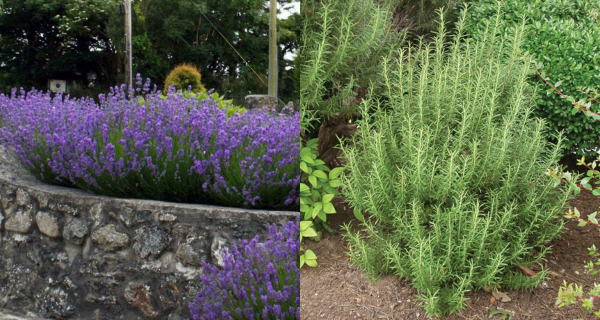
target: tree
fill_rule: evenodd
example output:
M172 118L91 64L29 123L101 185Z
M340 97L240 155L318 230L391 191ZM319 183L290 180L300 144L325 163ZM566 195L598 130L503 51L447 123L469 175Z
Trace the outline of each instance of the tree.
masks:
M116 51L106 32L106 24L109 6L117 6L116 0L88 0L83 6L80 0L28 0L24 1L6 0L4 3L3 14L0 18L0 62L0 73L8 75L1 80L3 86L17 86L45 88L48 78L57 78L80 81L85 85L92 83L109 83L115 80L119 65Z
M207 89L213 88L222 93L228 90L245 95L247 91L258 92L266 92L266 87L235 51L239 52L266 83L266 73L268 65L268 8L263 0L246 0L224 1L212 0L199 2L193 1L165 0L133 1L134 20L133 28L134 71L152 79L153 83L161 86L168 71L178 63L187 62L198 66L203 76L203 83ZM280 58L298 47L299 18L294 15L280 23L282 47ZM123 18L115 15L110 22L109 32L112 39L121 46L123 42L123 35L119 28L123 22ZM284 70L288 63L280 63L280 67ZM291 2L286 0L282 4Z

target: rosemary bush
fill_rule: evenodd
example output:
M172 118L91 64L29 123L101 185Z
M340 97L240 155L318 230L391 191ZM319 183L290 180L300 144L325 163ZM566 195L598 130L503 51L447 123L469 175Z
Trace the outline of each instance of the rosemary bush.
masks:
M314 120L338 114L347 115L357 110L351 100L356 94L355 89L368 86L370 82L376 78L380 72L379 64L373 62L393 53L398 44L403 43L403 38L390 22L393 20L393 0L374 1L350 0L307 0L302 2L302 12L304 19L301 46L298 59L300 67L301 126L302 130L312 129Z
M450 41L450 46L444 47L446 33L442 22L437 36L431 44L418 43L418 52L410 48L400 51L396 61L384 60L382 77L385 82L385 101L365 100L362 104L362 119L359 132L349 147L344 147L349 173L343 177L343 191L352 207L371 214L362 224L362 232L358 233L346 228L351 250L351 259L373 277L383 273L393 273L412 281L428 314L438 316L459 311L464 305L466 291L481 288L527 289L535 287L545 277L545 271L534 277L524 276L516 266L528 266L543 258L548 249L545 245L563 229L561 214L570 191L556 187L552 178L545 174L547 169L556 167L561 151L562 135L557 135L557 144L547 143L545 121L532 116L537 96L535 90L526 80L531 71L519 54L519 45L523 36L523 26L516 32L510 46L499 44L497 30L498 18L486 26L486 35L480 43L463 38L464 10L457 26L457 33Z

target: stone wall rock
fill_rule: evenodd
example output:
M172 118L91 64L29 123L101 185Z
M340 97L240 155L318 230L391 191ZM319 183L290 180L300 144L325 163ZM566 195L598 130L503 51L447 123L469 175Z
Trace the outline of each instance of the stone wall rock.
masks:
M161 319L180 320L190 317L187 307L199 288L198 276L203 273L202 262L223 264L223 250L238 239L250 239L256 235L267 236L269 224L282 225L297 216L297 212L280 212L126 199L96 196L82 191L43 184L21 167L17 159L0 146L0 308L8 309L11 314L57 319L101 319L112 320Z
M272 109L276 109L279 111L281 110L281 106L279 106L278 100L276 97L267 95L247 95L245 98L245 109L264 109L269 111Z

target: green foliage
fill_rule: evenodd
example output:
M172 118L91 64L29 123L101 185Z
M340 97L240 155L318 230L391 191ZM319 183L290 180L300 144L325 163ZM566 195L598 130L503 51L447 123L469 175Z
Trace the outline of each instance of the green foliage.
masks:
M300 168L302 171L300 187L300 214L303 222L310 222L304 230L312 235L304 235L308 237L318 238L323 228L331 232L332 231L326 223L328 214L332 214L337 213L331 200L340 193L334 188L341 186L341 181L339 177L343 171L343 168L337 168L330 170L322 160L318 159L317 145L318 139L312 139L306 143L306 146L301 149L300 155L301 159L300 164ZM316 267L316 255L315 258L315 265Z
M398 45L403 42L403 34L393 28L391 23L393 15L393 1L355 0L308 0L302 2L302 14L305 18L298 64L300 68L301 127L305 130L313 128L315 120L325 118L335 114L347 115L357 111L356 104L352 101L356 94L355 90L368 87L372 81L379 85L378 79L381 69L378 61L383 57L391 56Z
M300 221L300 240L301 244L304 237L317 237L318 235L315 230L313 221ZM318 265L316 256L313 251L309 249L305 250L301 247L300 251L304 251L304 253L300 255L300 269L305 263L311 267L315 267Z
M588 170L585 178L578 180L581 178L568 172L560 172L557 170L550 170L546 173L554 179L556 185L564 183L577 194L579 193L581 188L588 190L595 196L600 196L600 171L596 170L600 161L600 157L589 163L585 163L585 156L578 161L578 165L585 166ZM600 285L594 283L594 288L591 289L589 293L590 298L583 298L583 287L576 284L569 284L565 281L559 291L557 298L556 305L560 307L570 305L581 301L583 307L586 313L590 313L594 307L593 300L600 298ZM572 210L570 207L568 213L563 216L567 219L577 221L580 228L589 225L587 224L598 226L597 211L587 215L587 219L583 219L578 209L575 206ZM597 261L591 261L584 267L593 275L599 273L600 269L596 269L600 264L600 254L594 244L588 250L590 256ZM593 313L600 318L600 310Z
M230 1L210 0L203 1L193 0L194 5L190 1L168 0L144 0L139 2L139 9L134 17L134 35L146 34L149 45L134 47L144 58L143 64L134 72L151 77L153 83L162 83L168 71L180 62L187 61L201 68L202 72L202 82L208 90L213 88L219 92L230 90L236 95L245 95L249 91L256 93L266 92L266 85L262 83L210 23L201 15L200 10L212 21L223 35L248 62L265 81L268 68L268 8L263 0L234 0ZM286 55L295 51L298 46L298 31L300 22L295 14L279 22L280 44L280 73L281 85L281 98L285 101L299 99L292 93L294 84L286 80L293 74L291 62L282 58ZM118 14L111 23L115 31L122 30L123 20ZM111 33L115 40L122 39L122 31ZM288 6L289 0L277 1L284 6ZM236 103L243 103L243 98Z
M132 0L134 74L138 72L162 88L166 76L172 68L181 62L186 61L200 67L203 72L202 83L209 89L213 88L220 92L232 90L235 95L242 96L236 103L243 104L243 96L249 91L257 93L266 92L266 87L246 65L215 29L201 14L197 7L213 22L224 36L265 80L268 66L268 11L263 0L240 0L222 1L218 0L194 1L196 6L189 1L171 0ZM91 93L95 96L104 89L124 82L123 68L124 54L124 15L119 13L119 0L5 0L0 20L0 90L7 92L6 88L20 87L46 89L48 78L70 80L82 83L82 89L77 93ZM280 96L285 102L300 99L294 92L299 83L293 78L294 66L288 56L297 50L301 22L297 13L279 22L280 66ZM283 7L288 7L292 0L278 0Z
M413 48L399 50L395 61L383 60L381 77L385 82L383 100L369 99L362 102L360 128L351 145L343 148L349 173L343 176L343 192L351 206L370 215L362 224L362 232L356 233L347 228L352 260L374 277L383 273L393 273L410 281L418 291L428 314L438 316L459 311L464 306L465 292L482 288L529 289L543 281L544 272L525 281L517 266L528 266L541 260L547 251L545 245L564 228L559 218L570 192L554 185L553 179L544 172L556 166L561 153L561 135L557 136L558 144L551 144L544 138L545 121L532 116L536 98L535 88L526 83L531 72L518 52L524 29L518 29L511 41L515 46L497 45L499 36L492 25L481 43L463 38L464 12L458 24L457 35L447 42L443 22L432 44L419 43L420 50L413 52Z
M460 12L460 5L466 1L463 0L394 0L395 10L394 9L395 17L393 23L398 28L409 30L409 37L414 38L422 36L430 36L434 34L438 27L438 9L444 9L444 20L448 25L452 25L458 17Z
M0 74L9 76L0 78L0 89L22 86L28 89L34 86L39 89L46 89L48 79L60 79L78 81L86 87L93 83L103 83L107 86L115 84L117 71L119 67L118 58L111 40L105 32L111 6L118 9L118 0L88 0L83 6L80 0L5 0L0 19Z
M227 116L230 117L236 114L242 114L246 112L246 108L244 107L237 106L233 104L233 100L228 100L224 99L224 96L220 96L218 93L214 92L209 95L207 92L200 92L195 96L198 102L202 101L206 99L210 96L213 101L217 102L219 108L222 109L227 108Z
M165 80L165 86L163 92L164 93L168 92L170 86L174 86L178 90L188 90L191 86L191 92L195 93L202 92L206 92L206 88L202 85L201 80L201 75L199 70L194 66L190 64L184 63L175 67L169 74Z
M218 108L223 109L227 108L227 116L230 117L236 114L243 114L248 110L244 107L237 106L233 104L233 100L227 100L222 96L215 92L210 93L206 92L201 92L195 93L187 91L182 91L183 96L187 98L195 98L199 103L209 97L217 103ZM140 96L139 104L141 105L145 104L145 100ZM165 95L161 95L161 99L165 99L168 97Z
M521 47L531 54L537 68L545 79L569 96L584 97L577 87L600 87L600 78L598 74L600 62L600 27L588 12L593 9L597 9L598 3L593 1L574 0L535 0L524 2L520 0L503 0L500 6L502 10L498 32L507 36L504 40L509 41L517 26L526 18L526 35ZM546 119L551 132L566 130L566 155L575 150L582 156L599 145L600 123L580 113L571 113L572 107L570 102L555 94L551 88L545 87L543 80L534 74L528 82L544 87L534 114ZM497 9L496 0L481 0L473 2L473 6L467 16L467 33L477 39L483 39L487 23L493 22ZM600 112L600 107L594 106L593 111ZM550 139L557 141L549 135Z

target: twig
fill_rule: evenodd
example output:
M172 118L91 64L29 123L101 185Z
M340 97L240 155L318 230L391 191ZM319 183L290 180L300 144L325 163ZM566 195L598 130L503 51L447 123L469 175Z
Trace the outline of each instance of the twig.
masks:
M374 317L374 312L365 305L362 305L358 304L358 306L361 306L365 308L369 311L371 312L373 319Z

